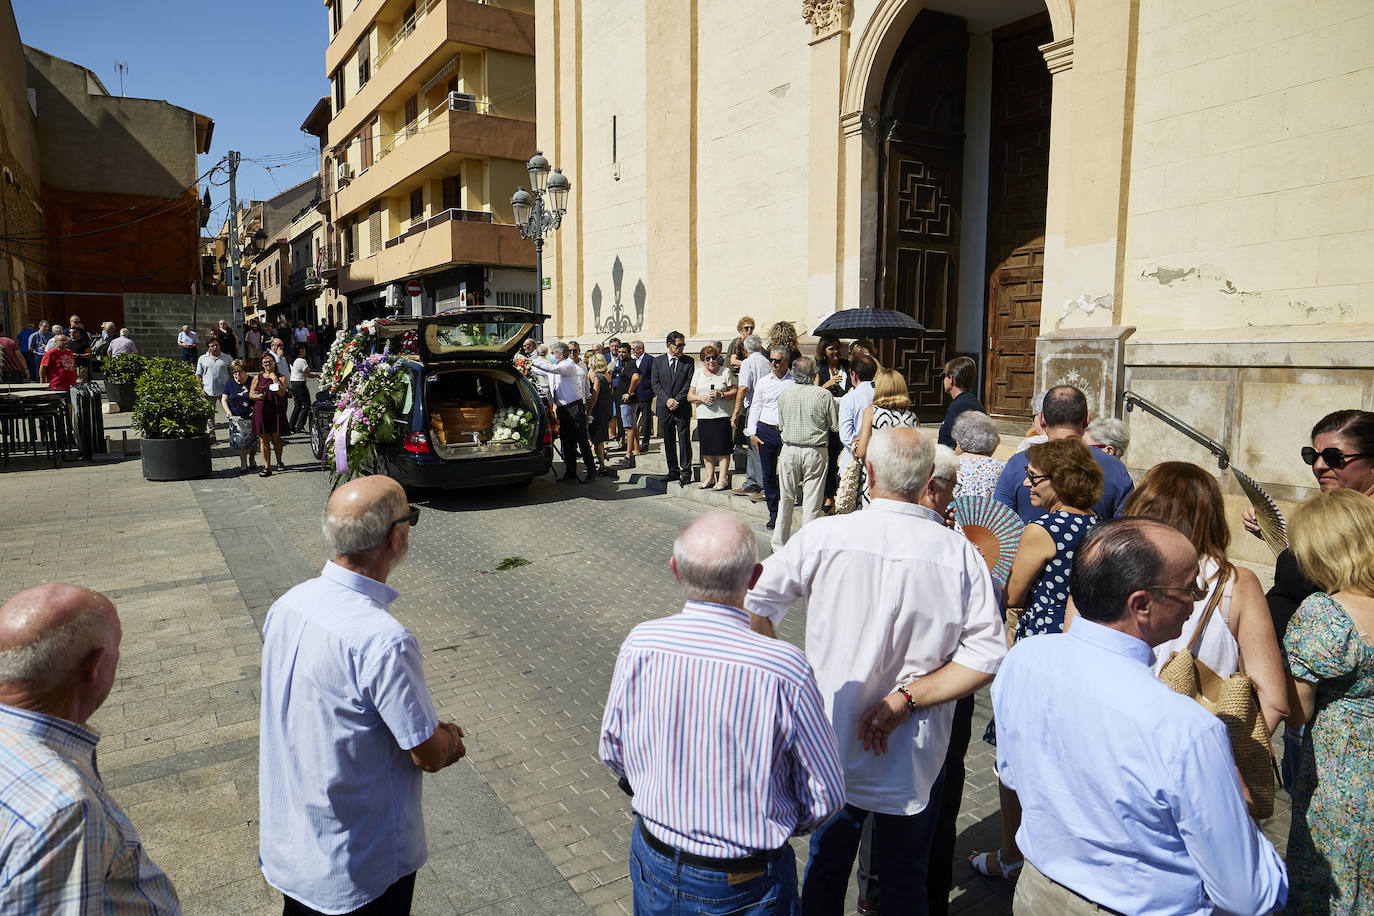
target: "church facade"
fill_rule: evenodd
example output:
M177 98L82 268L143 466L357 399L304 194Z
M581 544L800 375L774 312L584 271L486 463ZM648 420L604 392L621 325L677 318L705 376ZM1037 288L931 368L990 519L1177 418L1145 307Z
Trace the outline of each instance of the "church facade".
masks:
M697 341L730 337L741 314L813 328L835 309L875 306L906 311L928 328L922 338L882 344L884 361L903 370L926 411L939 410L938 364L956 354L980 364L980 395L995 416L1024 417L1034 392L1062 380L1083 386L1098 413L1122 415L1125 390L1153 401L1223 445L1234 461L1284 500L1301 498L1312 479L1296 456L1314 420L1331 409L1374 406L1374 12L1355 0L537 0L537 130L544 153L574 184L566 220L545 251L550 336L658 338L675 328ZM1129 465L1141 469L1169 455L1217 467L1205 448L1136 409Z

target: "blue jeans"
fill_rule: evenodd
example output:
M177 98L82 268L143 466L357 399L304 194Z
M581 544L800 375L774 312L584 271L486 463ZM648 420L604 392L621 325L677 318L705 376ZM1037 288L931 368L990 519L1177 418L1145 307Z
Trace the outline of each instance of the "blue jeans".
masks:
M847 804L812 834L809 859L803 880L802 899L804 916L837 916L844 911L845 896L866 817L873 814L872 869L881 879L883 909L885 913L924 916L929 912L926 885L929 852L939 813L943 774L933 784L927 806L918 814L907 816L876 813Z
M780 916L799 916L795 859L790 847L785 845L763 869L742 880L741 876L683 864L674 857L666 856L648 846L637 823L633 831L630 863L634 916L764 916L771 913Z
M770 522L777 519L780 491L778 465L782 444L779 432L775 429L759 424L756 428L755 436L761 441L758 449L763 480L763 485Z

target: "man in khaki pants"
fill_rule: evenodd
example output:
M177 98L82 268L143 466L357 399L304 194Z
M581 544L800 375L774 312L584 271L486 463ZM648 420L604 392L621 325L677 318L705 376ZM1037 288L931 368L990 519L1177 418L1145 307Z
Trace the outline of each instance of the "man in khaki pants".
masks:
M779 430L783 444L778 463L779 487L779 516L771 542L774 550L780 549L791 535L793 514L798 489L801 489L802 526L822 515L828 456L827 443L829 433L838 431L838 412L835 399L828 391L816 386L817 371L815 361L807 356L793 361L791 373L795 383L778 396Z

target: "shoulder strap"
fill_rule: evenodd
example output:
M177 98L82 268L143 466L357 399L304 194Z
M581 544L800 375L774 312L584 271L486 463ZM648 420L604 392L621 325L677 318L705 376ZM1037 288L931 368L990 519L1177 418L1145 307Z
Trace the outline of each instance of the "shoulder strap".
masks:
M1196 649L1200 642L1206 626L1212 614L1218 605L1225 589L1225 583L1218 581L1206 606L1187 648L1190 654L1196 657Z

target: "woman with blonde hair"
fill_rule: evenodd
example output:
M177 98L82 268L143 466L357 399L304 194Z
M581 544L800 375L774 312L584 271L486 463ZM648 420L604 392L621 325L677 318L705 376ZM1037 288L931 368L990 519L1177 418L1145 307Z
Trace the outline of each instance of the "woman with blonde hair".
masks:
M587 405L589 439L594 448L598 466L597 473L604 477L614 474L606 468L606 443L609 439L609 423L614 403L608 364L601 352L592 352L586 358L588 377L587 387L589 394Z
M859 435L853 447L853 457L859 461L864 461L872 432L876 429L895 427L920 428L918 415L912 410L907 384L900 373L892 369L879 369L874 378L874 398L872 404L866 407L862 415ZM870 500L866 475L861 473L858 507L866 506Z
M787 365L790 371L791 364L801 355L799 347L798 336L794 325L790 322L780 321L771 326L768 333L768 350L770 354L774 348L785 347L789 352Z
M1374 811L1368 800L1374 789L1374 624L1374 500L1354 489L1329 489L1298 507L1289 525L1291 547L1302 573L1320 589L1302 601L1288 626L1283 642L1290 673L1290 726L1310 724L1303 741L1297 780L1292 795L1292 819L1286 855L1290 888L1285 914L1354 914L1374 912Z
M1176 652L1187 649L1197 635L1198 625L1219 589L1221 593L1191 654L1224 678L1243 670L1253 681L1268 729L1272 733L1288 713L1285 678L1277 640L1259 578L1248 569L1232 565L1226 554L1231 540L1221 488L1212 474L1189 462L1171 461L1157 464L1146 473L1124 506L1122 516L1146 517L1163 521L1187 536L1200 557L1199 579L1208 589L1208 595L1194 605L1193 612L1184 624L1180 636L1155 647L1154 669L1157 674Z

